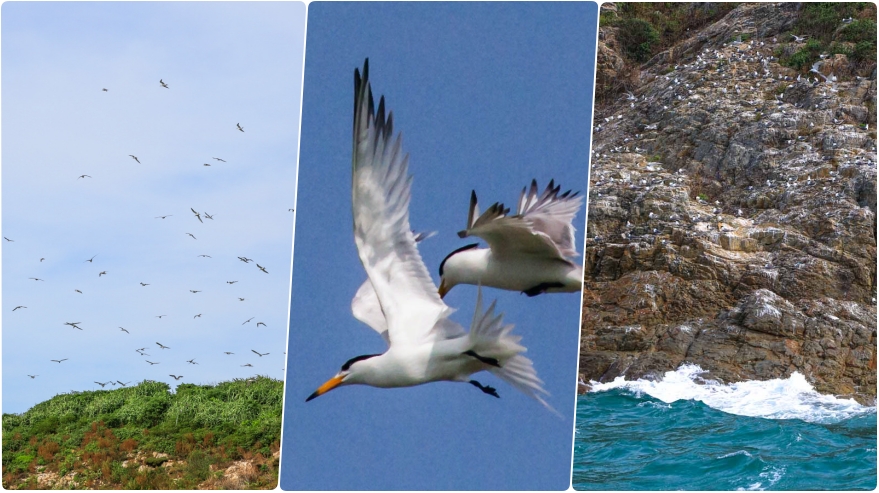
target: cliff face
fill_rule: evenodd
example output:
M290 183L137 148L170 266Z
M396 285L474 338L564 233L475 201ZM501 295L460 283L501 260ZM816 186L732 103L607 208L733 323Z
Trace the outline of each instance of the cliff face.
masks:
M688 361L710 371L706 377L728 381L785 377L798 370L820 391L876 402L876 65L853 64L843 55L826 55L808 77L781 65L776 54L797 48L789 31L799 15L796 4L745 4L642 65L631 94L596 110L584 268L585 282L580 371L585 380L607 381L621 375L631 379L660 375ZM601 27L598 73L620 72L613 28Z

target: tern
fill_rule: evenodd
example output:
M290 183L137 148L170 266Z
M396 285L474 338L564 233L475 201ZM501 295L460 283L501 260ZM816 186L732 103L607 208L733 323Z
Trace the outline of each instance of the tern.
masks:
M73 327L79 330L84 330L77 326L80 322L71 323L65 322L64 325L68 325Z
M236 125L239 131L244 132L243 126L242 128L240 125L240 123L236 123Z
M107 271L102 271L99 273L99 277L103 276L101 275L106 275L107 273Z
M251 318L242 323L243 326L245 324L248 323L254 319L252 318L256 318L255 317L251 317Z
M102 92L108 92L108 89L104 88L102 88Z
M84 175L80 175L77 179L86 178L93 178L89 175L85 174Z
M352 202L355 242L360 259L368 277L350 304L354 316L378 332L389 346L385 353L356 356L343 364L340 371L307 398L306 402L344 385L359 384L382 388L407 387L438 381L452 381L472 384L486 394L498 397L497 390L470 378L473 373L486 370L549 407L540 394L547 395L530 360L521 355L526 349L518 343L520 337L511 335L512 325L503 325L501 314L494 314L495 302L483 312L481 290L478 290L477 305L469 333L447 317L454 311L442 301L418 251L415 236L409 227L409 207L412 177L408 175L408 156L402 152L400 136L393 138L393 116L389 112L386 120L383 96L375 112L368 75L368 59L364 62L363 75L355 68L355 90L352 174Z
M252 367L252 364L248 364L250 363L243 365L239 365L242 367Z
M231 285L238 282L237 280L235 281L226 281L227 283Z
M120 385L124 387L125 386L131 382L129 381L124 383L118 380L116 382Z
M169 349L169 347L167 346L165 346L160 343L156 342L157 345L162 349Z
M195 358L194 358L190 360L187 360L187 363L193 364L197 365L199 363L195 362Z
M154 218L166 219L165 218L173 216L173 214L168 214L170 215L158 216Z
M139 159L136 156L132 155L128 155L131 157L137 162L140 164L140 163Z
M160 320L163 316L164 317L168 315L158 315L160 316L155 316L156 318L160 318Z
M117 327L122 331L128 334L130 334L130 332L126 329L124 329L124 328L120 326L121 327Z
M65 359L57 360L55 360L53 359L49 361L60 363L59 364L64 361L68 360L66 357Z
M28 374L27 377L28 375L31 379L35 379L38 376L40 375L32 375Z
M14 240L10 239L9 238L4 236L3 238L8 242L14 242Z
M111 383L110 381L103 383L95 381L94 383L98 384L99 386L100 384L103 389L107 384Z
M270 354L271 353L260 353L254 350L251 350L252 352L256 354L260 357Z
M194 214L196 218L197 217L199 221L203 223L203 222L201 218L200 213L196 211L192 208L191 209Z
M202 291L200 290L190 290L190 292L196 294L194 293L198 293Z
M233 352L224 352L224 354L229 355L236 354Z
M168 375L170 376L176 380L179 380L184 377L182 376L177 376L172 374Z
M95 254L93 257L84 261L84 262L88 262L93 263L93 259L97 256Z
M139 282L140 285L144 287L149 285L151 284L147 283Z
M166 83L165 84L161 78L160 81L159 81L162 87L166 88L170 88L169 87Z
M185 233L190 236L194 239L197 240L197 239L194 235L190 233Z
M151 365L159 364L161 362L152 362L148 360L144 360Z
M32 277L29 278L29 279L37 281L44 281L44 279Z
M262 265L257 264L257 267L263 272L268 274L268 273L265 267L261 266Z
M266 324L262 322L258 322L257 325L257 327L261 325L263 326L267 326Z
M213 220L213 216L206 212L204 212L204 215L206 219L208 219Z
M509 209L496 202L480 216L475 192L471 192L470 207L466 229L458 233L461 238L476 236L484 239L490 248L477 248L479 244L471 244L453 251L440 264L440 282L439 293L442 298L457 284L475 284L522 292L530 297L549 292L580 292L582 285L582 267L566 258L577 256L572 221L582 204L583 197L569 191L559 194L560 188L551 180L545 190L539 194L536 181L532 180L530 188L522 190L515 215L508 215Z
M199 318L203 315L202 314L198 314L193 317L194 318Z
M221 162L226 162L225 160L220 158L214 157L212 158L214 159Z
M12 311L15 311L19 309L26 308L28 307L21 305L14 307Z
M197 256L199 257L208 258L213 258L209 255L203 254Z

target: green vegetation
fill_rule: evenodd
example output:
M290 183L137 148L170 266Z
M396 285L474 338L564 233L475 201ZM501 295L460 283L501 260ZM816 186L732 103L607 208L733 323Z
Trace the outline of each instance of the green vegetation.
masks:
M135 387L63 394L37 405L21 415L3 414L3 487L8 488L46 488L54 485L37 483L37 473L53 478L58 487L121 489L190 489L200 485L210 488L274 488L277 483L278 461L273 456L280 446L283 382L265 377L248 380L237 380L214 385L180 384L173 394L166 383L145 381ZM232 479L222 473L236 461L247 461L232 467L239 469ZM61 485L56 482L64 476L75 484Z
M871 62L876 59L876 9L875 4L863 2L843 3L818 2L805 4L792 33L809 38L805 45L790 56L785 57L782 50L781 63L802 72L809 70L821 53L836 54L844 54L856 63ZM846 25L844 19L852 19Z

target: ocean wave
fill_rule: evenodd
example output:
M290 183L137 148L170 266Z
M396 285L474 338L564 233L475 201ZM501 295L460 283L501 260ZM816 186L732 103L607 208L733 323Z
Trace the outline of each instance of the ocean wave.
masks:
M818 393L802 374L795 372L788 378L760 381L752 380L727 384L700 377L706 371L694 364L685 364L674 371L666 372L662 380L654 381L641 379L629 382L623 377L617 377L614 381L606 383L591 382L591 393L620 389L640 395L645 394L668 404L680 400L699 401L714 409L736 415L774 419L796 419L813 423L836 423L850 418L876 412L876 408L862 405L852 399L845 399Z

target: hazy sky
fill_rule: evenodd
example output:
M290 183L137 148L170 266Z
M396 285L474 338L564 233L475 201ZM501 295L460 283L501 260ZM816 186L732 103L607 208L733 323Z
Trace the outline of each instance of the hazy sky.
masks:
M570 481L580 304L579 293L544 295L537 298L486 288L486 300L498 299L498 308L520 336L562 419L487 372L474 377L498 389L498 400L467 384L443 382L403 389L379 389L363 386L344 386L307 403L304 399L352 357L387 350L379 335L352 317L349 302L366 277L356 253L351 226L351 136L354 69L370 58L370 76L376 100L384 93L409 156L413 183L410 222L415 230L440 232L422 244L419 250L436 281L440 262L451 250L470 242L454 235L465 226L470 190L475 189L484 207L498 200L515 206L521 188L536 178L542 189L550 179L586 194L597 8L595 3L356 3L316 2L309 5L303 120L281 480L284 489L566 489ZM457 286L445 300L460 311L452 318L468 328L477 296L474 286ZM578 251L582 251L585 210L576 216Z
M290 2L7 2L2 5L2 235L14 241L2 241L2 344L3 412L20 412L61 392L100 389L93 381L137 382L146 379L175 383L169 374L184 375L183 383L211 383L260 374L282 379L287 315L295 188L305 12L305 4ZM189 208L215 217L200 224ZM80 322L81 332L63 323ZM149 356L139 356L135 349L145 347ZM270 355L259 358L251 349ZM246 265L238 256L254 259Z

